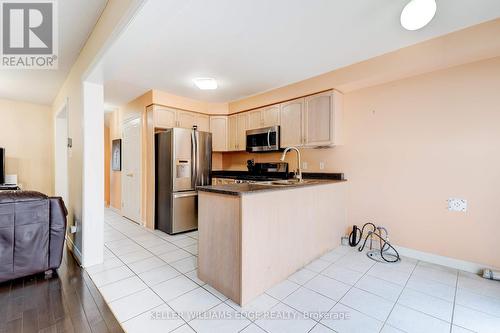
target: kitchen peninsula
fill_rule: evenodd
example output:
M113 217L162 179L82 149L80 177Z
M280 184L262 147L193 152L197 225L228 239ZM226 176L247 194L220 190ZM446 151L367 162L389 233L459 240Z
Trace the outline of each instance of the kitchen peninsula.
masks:
M323 254L339 245L341 237L346 229L345 195L346 182L342 180L307 179L300 183L284 181L251 184L233 184L198 187L199 193L198 205L199 209L199 262L198 277L240 305L246 304L269 288L287 278L288 276Z

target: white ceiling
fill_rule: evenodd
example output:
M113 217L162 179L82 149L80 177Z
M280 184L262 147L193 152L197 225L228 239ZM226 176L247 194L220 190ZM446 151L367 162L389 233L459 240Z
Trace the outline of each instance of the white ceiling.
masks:
M76 59L106 4L108 0L64 0L58 1L59 41L59 66L58 70L8 70L0 69L0 98L50 105L55 97L59 89L63 83Z
M109 104L120 105L129 101L151 88L163 90L174 94L212 102L227 102L292 83L444 34L499 17L500 13L500 0L437 0L438 8L436 16L428 26L419 31L405 31L400 24L400 13L409 0L256 0L246 1L224 0L211 1L201 0L149 0L106 56L104 61L105 99ZM199 91L192 82L193 77L216 77L220 88L213 91Z

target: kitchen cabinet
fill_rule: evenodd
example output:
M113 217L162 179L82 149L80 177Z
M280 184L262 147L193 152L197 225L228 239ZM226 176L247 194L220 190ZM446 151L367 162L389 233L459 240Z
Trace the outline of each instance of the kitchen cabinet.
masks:
M177 127L191 129L196 123L196 114L191 112L181 111L177 111Z
M334 91L330 91L313 95L305 97L305 110L303 113L304 146L308 147L334 146L341 143L342 100L341 94Z
M228 133L229 131L228 140L229 144L228 151L242 151L246 149L246 132L248 125L248 116L245 112L240 114L236 114L228 117Z
M169 128L176 127L177 121L177 110L173 109L165 108L155 108L154 111L155 127L165 128Z
M210 132L210 117L207 115L200 114L196 114L195 123L196 126L199 131Z
M304 142L303 127L303 118L305 103L304 97L287 102L281 104L280 115L281 122L280 131L280 146L283 148L291 146L302 146Z
M212 134L212 143L213 151L223 152L228 150L228 117L224 116L210 116L210 131Z
M248 124L247 129L256 129L266 127L274 126L280 124L280 105L278 104L252 111L246 113L248 117Z

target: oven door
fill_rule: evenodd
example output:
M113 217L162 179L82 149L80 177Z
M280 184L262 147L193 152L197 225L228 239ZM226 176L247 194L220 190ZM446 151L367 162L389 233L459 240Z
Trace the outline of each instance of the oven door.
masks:
M246 131L246 150L249 152L264 152L279 151L280 147L279 142L279 125L270 127Z

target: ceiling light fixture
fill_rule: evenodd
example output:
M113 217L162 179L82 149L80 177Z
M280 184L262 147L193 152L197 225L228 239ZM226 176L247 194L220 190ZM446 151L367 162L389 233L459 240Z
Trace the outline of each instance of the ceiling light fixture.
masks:
M427 25L434 17L436 12L437 6L435 0L411 0L404 8L401 14L401 25L406 29L412 31L420 29Z
M199 89L204 90L212 90L217 89L218 85L216 80L212 78L195 78L193 81L194 83Z

